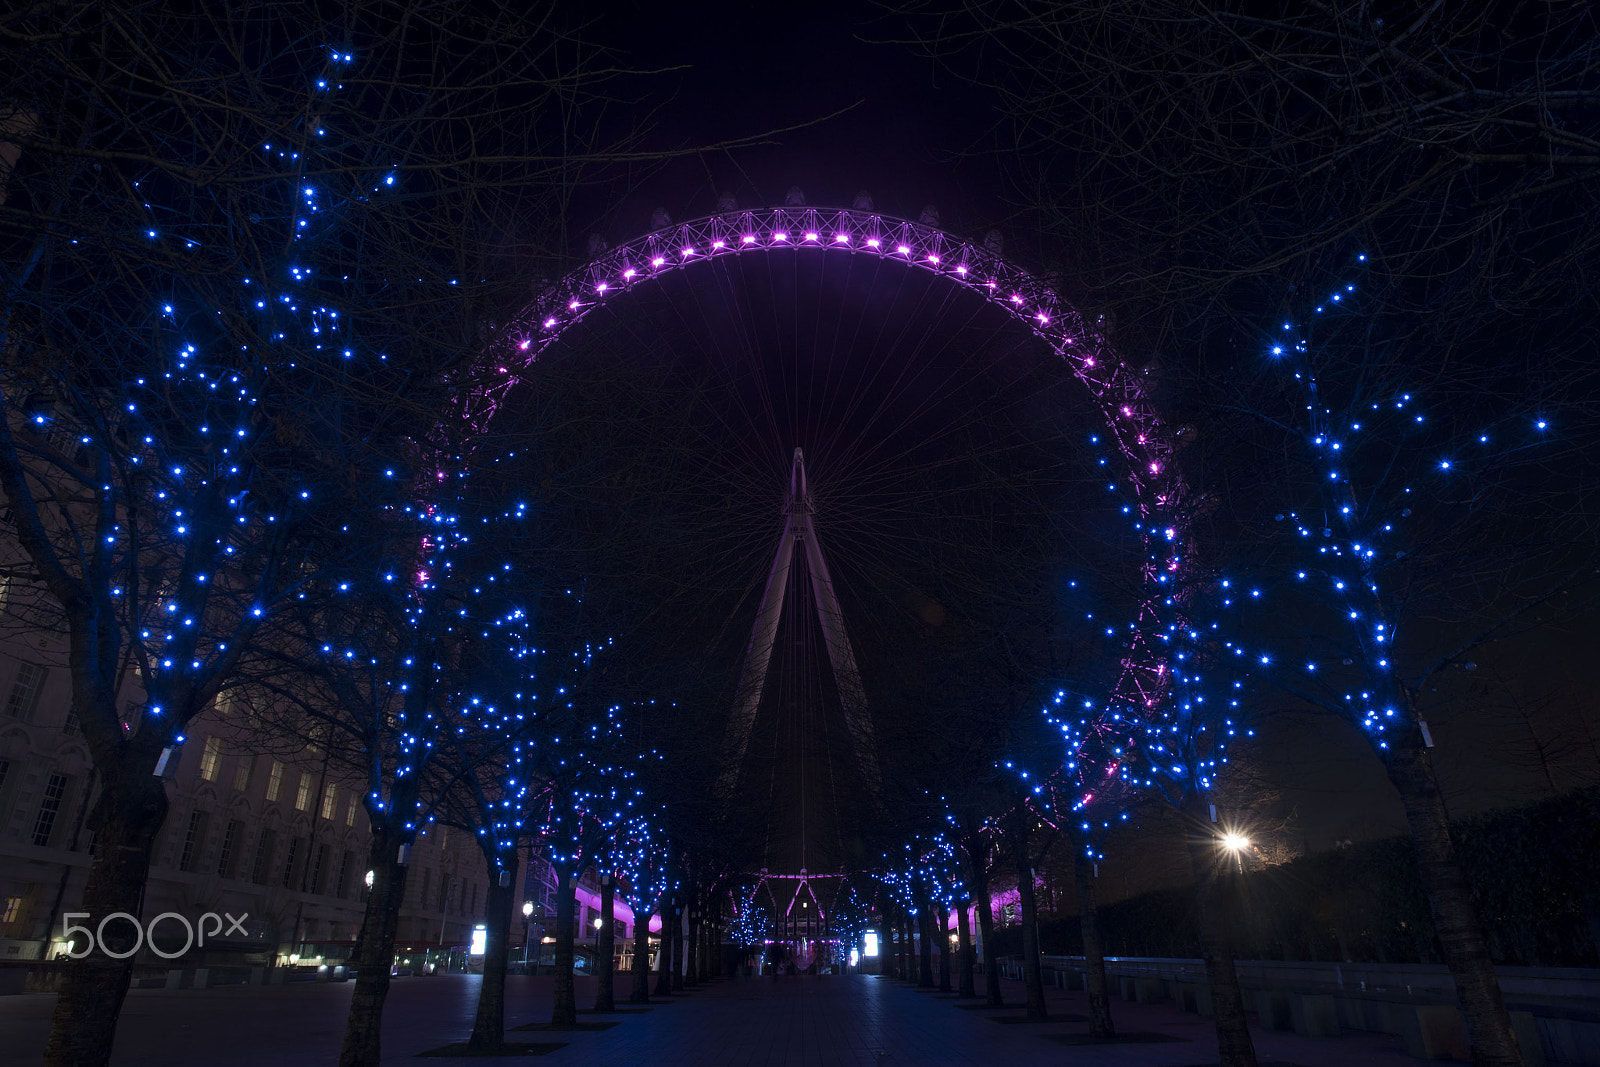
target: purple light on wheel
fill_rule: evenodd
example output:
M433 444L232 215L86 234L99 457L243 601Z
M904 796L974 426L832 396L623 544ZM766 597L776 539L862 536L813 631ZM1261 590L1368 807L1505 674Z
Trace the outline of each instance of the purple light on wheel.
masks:
M664 265L665 259L661 257L657 257L651 260L651 265L658 268Z
M929 254L926 258L929 263L936 265L940 263L940 257L935 254Z
M604 293L608 288L607 283L602 282L596 285L596 289L597 293Z
M819 239L819 234L815 232L808 232L804 234L805 240L814 242Z
M530 347L531 341L526 339L521 341L519 345L519 350L526 351Z
M1042 324L1047 324L1050 318L1044 313L1039 313L1034 317Z
M964 265L960 265L956 268L958 275L965 276L968 272L968 268Z
M1020 294L1014 294L1010 297L1013 304L1019 305L1024 301Z
M720 249L725 247L725 241L719 239L712 242L712 247L715 249Z
M849 242L849 238L847 234L841 233L836 234L834 239L836 243L845 244Z
M547 328L553 328L557 324L557 320L554 318L549 318L545 320L544 325Z
M866 243L870 248L879 248L881 243L878 238L873 237L867 239Z
M743 244L750 244L754 243L756 239L755 236L746 234L741 239Z
M696 250L692 247L685 247L681 253L682 257L687 258L695 254Z
M774 233L774 240L780 242L787 241L788 237L787 233L783 232Z
M626 280L631 280L637 273L635 269L629 268L624 271L622 276Z
M580 305L578 300L574 299L568 304L569 310L577 310Z
M899 245L896 250L899 254L906 255L910 254L910 247L903 245Z

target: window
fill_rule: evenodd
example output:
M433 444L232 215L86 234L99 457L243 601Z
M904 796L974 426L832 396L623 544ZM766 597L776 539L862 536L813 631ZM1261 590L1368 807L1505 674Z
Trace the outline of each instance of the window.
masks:
M0 923L7 924L17 922L20 916L25 899L21 896L11 896L5 898L0 908Z
M31 721L42 691L47 674L46 668L23 660L19 665L17 675L6 703L6 713L22 721Z
M329 845L323 844L318 846L312 868L310 883L310 892L320 894L323 890L323 879L326 872L331 851Z
M283 887L290 888L295 880L296 870L304 842L304 838L295 838L291 840L282 881Z
M47 847L66 790L68 779L65 775L53 774L49 777L33 830L32 841L36 847Z
M427 905L428 894L431 878L431 869L422 869L422 873L418 902L419 906L425 908Z
M478 888L479 889L478 883L472 883L471 904L468 913L470 915L475 915L477 911Z
M348 799L345 816L345 820L347 827L353 827L355 823L358 805L358 799L356 795L352 794Z
M264 829L259 836L252 865L252 881L263 886L268 883L275 846L276 832L270 829Z
M0 612L4 611L9 603L12 583L12 576L8 573L0 575ZM3 510L6 516L10 515L11 509L7 508ZM9 520L5 523L9 526Z
M441 878L438 890L438 901L437 910L444 912L448 911L449 893L451 879L448 873L441 872Z
M81 736L82 732L81 723L76 713L75 708L69 706L66 717L63 724L63 733L69 736Z
M230 820L226 829L222 843L217 868L218 875L224 878L234 878L238 849L244 833L244 824L239 820Z
M215 781L219 775L222 756L222 743L220 738L214 736L206 738L200 765L200 777L206 781Z
M334 814L336 802L337 786L329 783L325 788L323 794L320 814L323 819L332 819Z
M274 801L278 799L281 787L284 767L281 762L273 760L266 793L266 801Z
M195 870L204 846L208 820L208 814L198 810L191 813L179 861L179 869L188 873Z
M300 776L294 805L296 810L305 811L309 809L311 792L311 774L303 771Z
M342 899L346 898L349 892L351 879L354 871L355 859L353 851L345 850L342 855L340 870L335 895Z
M241 755L235 770L233 781L233 787L236 791L245 792L249 788L255 757L248 755Z

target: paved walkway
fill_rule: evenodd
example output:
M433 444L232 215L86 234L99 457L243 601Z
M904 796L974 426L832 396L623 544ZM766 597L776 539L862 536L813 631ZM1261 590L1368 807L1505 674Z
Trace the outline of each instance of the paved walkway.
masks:
M549 1019L551 979L512 976L508 993L508 1040L566 1045L541 1057L498 1061L546 1065L816 1065L1065 1064L1086 1067L1184 1067L1217 1062L1211 1023L1168 1006L1112 1002L1119 1031L1159 1035L1167 1040L1094 1046L1073 1045L1051 1035L1085 1035L1084 994L1048 991L1055 1020L1043 1025L998 1021L1022 1015L1020 1010L964 1010L956 1001L888 979L863 976L729 979L713 982L642 1012L581 1019L617 1023L606 1030L554 1033L514 1029ZM226 1063L233 1067L335 1063L352 985L297 984L277 987L131 991L119 1025L115 1067L185 1067ZM419 1053L465 1039L470 1030L479 979L472 976L396 979L385 1011L384 1064L482 1064L483 1059L416 1059ZM1366 1033L1319 1039L1256 1030L1260 1059L1308 1067L1417 1067L1397 1038ZM44 994L0 997L0 1059L10 1065L40 1062L55 998ZM579 1004L593 1003L594 980L579 979ZM1007 1000L1020 1000L1020 983L1004 982ZM619 1002L626 1000L627 983L618 980Z

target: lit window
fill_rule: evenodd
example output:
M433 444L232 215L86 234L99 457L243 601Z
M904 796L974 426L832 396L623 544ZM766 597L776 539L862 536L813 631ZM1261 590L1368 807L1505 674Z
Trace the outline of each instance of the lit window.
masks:
M6 714L25 722L31 721L39 700L48 673L45 667L24 661L19 663L17 674L6 703Z
M222 756L222 744L220 738L214 736L206 738L200 765L200 777L207 782L215 781L219 775Z

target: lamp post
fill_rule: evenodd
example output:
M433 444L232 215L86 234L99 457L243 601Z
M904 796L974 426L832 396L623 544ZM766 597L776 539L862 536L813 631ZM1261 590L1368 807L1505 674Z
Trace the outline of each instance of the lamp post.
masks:
M525 901L522 906L521 910L524 917L524 974L529 961L530 921L533 910L533 902Z
M1242 857L1243 851L1249 847L1250 842L1245 836L1236 832L1227 832L1222 836L1221 841L1222 846L1234 855L1238 874L1243 875Z

